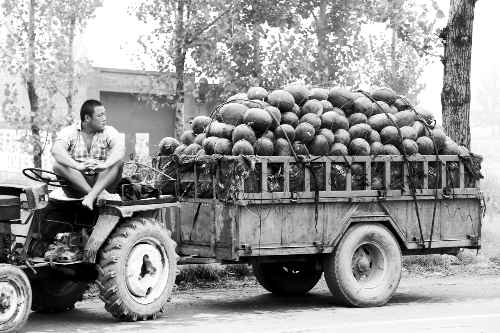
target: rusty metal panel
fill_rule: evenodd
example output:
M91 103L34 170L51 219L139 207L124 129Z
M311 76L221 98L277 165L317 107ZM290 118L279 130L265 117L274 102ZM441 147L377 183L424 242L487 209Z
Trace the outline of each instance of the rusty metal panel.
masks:
M214 219L213 204L209 203L190 203L184 202L182 204L182 208L178 217L180 222L179 225L179 240L181 243L205 245L210 245L211 235L211 226Z
M471 235L480 236L481 220L481 209L479 199L451 200L442 200L440 203L441 213L440 217L441 235L441 240L456 240L465 239Z

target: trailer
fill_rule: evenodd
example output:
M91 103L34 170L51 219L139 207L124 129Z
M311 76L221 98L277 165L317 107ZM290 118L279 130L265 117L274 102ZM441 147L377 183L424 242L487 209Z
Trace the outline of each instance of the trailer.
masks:
M461 249L479 249L481 245L481 223L485 207L479 182L477 156L413 156L332 156L295 158L277 156L252 158L244 157L159 157L154 162L154 167L176 176L177 182L163 180L163 190L175 188L181 202L181 207L164 214L163 219L177 244L177 252L181 257L179 264L220 262L224 264L246 263L252 266L258 282L269 292L284 295L295 295L307 292L315 286L323 273L328 286L336 302L350 306L366 307L383 305L390 300L400 281L402 270L402 255L458 254Z

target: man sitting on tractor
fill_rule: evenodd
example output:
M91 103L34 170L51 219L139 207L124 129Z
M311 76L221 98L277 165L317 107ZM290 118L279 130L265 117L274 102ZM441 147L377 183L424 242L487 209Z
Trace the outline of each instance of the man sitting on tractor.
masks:
M52 149L52 154L54 158L53 170L70 181L71 185L63 188L66 195L72 198L83 198L82 205L91 210L97 199L108 197L110 193L114 193L117 186L120 181L123 168L123 160L125 153L125 145L118 132L113 126L106 126L105 107L98 100L88 100L83 103L80 112L81 122L77 122L62 129L59 133Z

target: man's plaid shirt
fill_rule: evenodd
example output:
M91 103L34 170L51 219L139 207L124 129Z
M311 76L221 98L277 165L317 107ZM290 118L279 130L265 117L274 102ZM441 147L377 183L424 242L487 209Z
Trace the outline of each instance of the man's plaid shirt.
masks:
M75 160L79 162L95 161L97 163L105 161L109 154L110 148L110 144L112 140L119 137L118 131L113 126L105 126L104 131L95 133L92 139L90 154L88 151L81 133L81 122L75 123L62 129L59 133L56 140L61 140L67 143L69 146L68 150L71 157Z

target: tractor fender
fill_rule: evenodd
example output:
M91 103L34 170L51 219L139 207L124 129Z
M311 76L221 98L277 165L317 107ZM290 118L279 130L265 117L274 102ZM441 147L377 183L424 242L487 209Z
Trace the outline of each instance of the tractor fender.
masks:
M119 222L122 217L120 210L116 209L103 209L101 208L99 217L87 242L84 249L84 252L82 261L86 263L95 263L98 251L109 236L113 230ZM107 206L102 208L108 208Z

